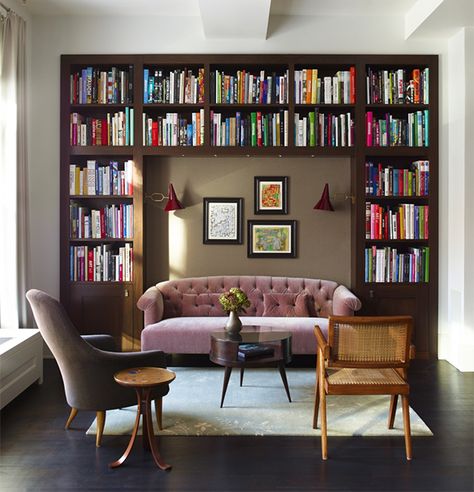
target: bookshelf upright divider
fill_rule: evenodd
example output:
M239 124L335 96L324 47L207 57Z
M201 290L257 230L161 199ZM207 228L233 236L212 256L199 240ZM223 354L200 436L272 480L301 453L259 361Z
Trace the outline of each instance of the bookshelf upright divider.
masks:
M135 304L143 291L147 254L144 244L144 184L147 159L172 156L201 157L257 156L346 157L351 160L351 193L356 197L351 212L351 289L362 299L364 314L412 314L415 319L415 344L421 357L435 356L437 348L438 92L438 60L436 55L148 55L65 55L61 56L60 274L61 300L81 333L108 330L125 349L139 349L143 320ZM126 162L133 162L133 193L103 195L102 187L93 194L70 193L72 165L82 184L93 168L102 181L110 179L110 173L122 172ZM127 214L126 236L116 231L117 210L130 212L133 206L133 232ZM369 113L376 138L395 137L395 141L368 147L367 128ZM375 97L384 88L391 92L383 99L367 100L371 80ZM422 101L409 99L421 93L417 81L422 82L421 94L430 95ZM71 100L71 89L84 79L85 83ZM133 269L126 277L121 269L132 261ZM93 218L102 221L91 236ZM410 137L409 145L400 145L399 138ZM127 263L120 265L124 258L122 248L127 250ZM112 234L103 225L113 223ZM168 183L157 183L157 189L162 190ZM426 182L419 176L425 176L429 166L429 177ZM118 275L109 276L111 266ZM120 125L125 118L124 135ZM412 135L413 127L422 133ZM407 228L401 234L400 223ZM129 98L133 85L133 101Z

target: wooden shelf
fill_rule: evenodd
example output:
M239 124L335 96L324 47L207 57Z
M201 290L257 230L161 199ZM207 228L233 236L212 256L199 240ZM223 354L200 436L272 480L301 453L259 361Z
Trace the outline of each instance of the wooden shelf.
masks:
M159 165L166 157L195 158L195 166L200 167L200 158L251 157L276 159L290 157L315 158L314 166L318 165L317 158L350 158L351 192L356 201L351 208L351 288L362 301L363 308L359 314L412 314L415 320L415 343L420 353L437 354L438 246L438 96L438 55L275 54L271 55L229 54L139 54L135 55L62 55L61 60L61 201L60 208L61 300L79 328L84 330L86 321L96 319L98 326L105 313L115 317L114 336L127 334L128 339L133 339L138 349L143 321L135 305L144 288L143 270L148 252L144 250L144 234L143 179L147 179L143 161ZM211 111L227 116L240 110L245 115L251 112L274 113L288 110L288 147L223 147L210 145ZM223 70L228 75L242 68L257 73L264 69L266 73L288 73L288 102L283 104L235 104L211 102L211 70ZM133 243L134 269L132 282L69 282L69 245L116 243ZM134 239L69 239L69 208L71 200L89 203L123 202L134 205ZM429 206L429 240L365 240L365 202L393 205L405 202ZM365 283L365 248L370 246L407 248L429 246L430 283ZM70 74L88 66L133 68L134 104L70 104ZM133 196L69 195L69 164L83 166L87 159L131 159L134 163L134 179L138 179ZM369 68L379 70L405 68L408 75L413 68L429 68L429 104L366 104L366 75ZM91 115L122 111L127 106L134 109L134 146L70 146L70 113L75 112ZM365 163L370 159L406 169L414 159L430 160L430 196L370 196L365 193ZM405 120L408 113L429 110L429 147L366 147L365 115L368 110L377 115L390 113ZM186 68L194 70L204 68L204 103L193 104L143 103L143 68L170 70ZM142 114L147 113L153 118L165 112L189 113L204 110L204 145L198 147L178 146L142 146ZM320 77L332 76L339 70L355 67L356 104L295 104L294 70L317 68ZM295 112L303 116L316 109L322 114L350 114L354 127L354 147L295 147ZM92 298L98 302L85 312L85 307ZM116 312L127 314L117 318Z

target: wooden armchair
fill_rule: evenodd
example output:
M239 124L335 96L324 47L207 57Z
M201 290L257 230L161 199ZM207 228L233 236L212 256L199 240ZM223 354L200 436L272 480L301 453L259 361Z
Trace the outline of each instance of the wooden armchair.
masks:
M317 324L314 330L318 347L316 370L316 383L313 428L317 428L319 406L321 409L321 435L322 459L327 460L326 395L357 395L380 394L392 395L389 409L388 428L393 428L398 396L401 395L403 414L406 454L407 460L412 459L412 453L409 408L409 386L407 380L407 370L410 358L414 353L414 347L410 346L413 322L411 316L363 317L353 317L329 316L328 341ZM329 373L327 369L335 369Z

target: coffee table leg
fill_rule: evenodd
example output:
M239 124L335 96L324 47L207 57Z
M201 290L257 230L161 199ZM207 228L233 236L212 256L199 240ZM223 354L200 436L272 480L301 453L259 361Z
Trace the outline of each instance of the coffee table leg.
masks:
M137 407L137 412L134 426L130 440L128 445L125 451L121 457L117 460L109 464L109 468L115 468L121 466L128 456L132 448L136 438L139 426L140 419L142 412L142 402L140 390L136 390L138 400Z
M224 400L227 389L228 384L232 370L232 367L227 367L226 365L225 369L223 385L221 400L220 407L221 409L223 406Z
M291 398L289 388L287 379L286 374L284 363L283 362L278 365L281 377L282 380L286 391L289 402L291 402Z
M244 367L241 367L240 372L240 385L242 388L243 383L244 373Z

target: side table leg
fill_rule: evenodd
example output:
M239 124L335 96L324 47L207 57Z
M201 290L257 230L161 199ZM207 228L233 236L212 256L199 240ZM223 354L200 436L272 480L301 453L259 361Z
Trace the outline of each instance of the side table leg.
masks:
M125 451L121 457L117 460L109 464L109 468L114 468L118 467L122 465L129 455L135 441L137 434L139 426L140 418L142 412L141 397L140 390L136 389L138 402L137 405L137 412L134 426L130 440L128 445Z
M293 401L291 399L288 383L286 375L285 367L283 362L282 362L278 365L281 378L282 379L289 402Z
M220 407L221 409L223 406L223 404L230 376L232 371L232 367L227 367L226 365L225 370L222 393Z
M143 438L147 440L153 457L156 464L159 468L166 471L171 470L171 465L165 463L162 458L159 451L153 429L152 416L150 396L151 392L149 389L146 396L145 409L144 420L146 420L146 425L147 433L143 435Z
M244 373L244 367L241 367L240 372L240 385L242 388L243 383Z

